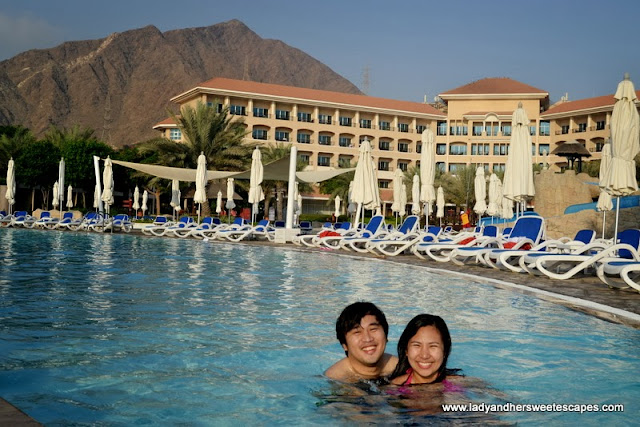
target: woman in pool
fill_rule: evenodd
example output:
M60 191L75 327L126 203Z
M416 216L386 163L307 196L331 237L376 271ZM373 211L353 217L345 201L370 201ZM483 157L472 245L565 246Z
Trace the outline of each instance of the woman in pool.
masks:
M398 342L398 363L390 378L392 384L403 385L443 383L447 387L446 377L451 376L457 376L458 370L448 370L446 365L451 349L451 338L447 326L443 319L438 316L427 314L420 314L412 319L407 325Z

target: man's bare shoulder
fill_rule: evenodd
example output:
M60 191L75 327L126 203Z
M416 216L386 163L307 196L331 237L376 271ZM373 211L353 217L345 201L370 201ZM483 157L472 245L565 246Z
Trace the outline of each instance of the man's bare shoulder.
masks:
M382 376L388 376L394 371L396 367L398 362L398 358L395 356L386 353L383 355L384 361Z
M327 377L334 380L342 381L346 381L353 376L349 363L348 359L345 357L327 369L324 374Z

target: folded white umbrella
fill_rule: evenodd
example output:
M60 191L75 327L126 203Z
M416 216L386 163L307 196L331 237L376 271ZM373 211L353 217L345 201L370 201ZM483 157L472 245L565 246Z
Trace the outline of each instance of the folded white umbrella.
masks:
M434 187L435 173L435 139L432 131L428 128L423 131L421 136L422 148L420 159L420 179L421 185L420 196L420 200L424 205L425 225L428 225L428 217L431 213L432 208L431 205L436 199L436 195Z
M93 207L96 209L100 208L99 207L99 203L101 195L99 183L98 185L97 182L94 188L94 196Z
M217 214L220 214L222 210L222 192L219 190L217 194L216 207L215 211L216 211Z
M252 158L250 180L250 185L248 199L249 204L252 204L252 216L257 215L258 205L265 197L261 185L263 180L264 170L262 162L260 149L257 146L252 153Z
M139 200L140 196L139 190L138 186L136 186L134 191L133 200L133 208L136 213L140 208Z
M603 217L602 238L605 238L606 218L606 212L613 209L612 197L606 190L606 185L605 181L608 176L611 163L611 147L610 143L606 143L603 147L599 173L600 192L596 208L599 211L603 212Z
M437 195L436 204L437 208L436 217L438 218L442 218L444 217L445 209L445 201L444 194L442 186L439 186L437 191Z
M334 215L337 219L340 215L341 211L340 207L341 205L341 200L340 196L336 196L334 200Z
M415 174L413 177L412 192L412 207L411 212L415 215L419 215L421 210L420 205L420 186L419 175Z
M517 107L512 116L512 133L509 146L509 152L505 167L505 173L503 181L503 193L504 197L519 203L531 198L535 196L535 191L533 179L531 144L531 138L529 126L530 121L521 103Z
M112 166L112 162L109 156L105 161L104 169L103 174L103 184L104 188L101 197L101 199L105 205L105 209L108 214L109 208L114 203L114 199L113 194L114 186Z
M487 207L486 213L493 217L499 215L500 211L500 206L502 194L498 194L498 186L499 178L493 173L491 173L489 181L489 189L488 193L489 203Z
M356 167L352 194L353 200L357 205L356 218L356 224L359 220L360 212L364 213L364 209L374 210L379 208L380 204L380 198L375 169L371 153L371 146L368 140L364 139L360 146L358 162Z
M69 185L67 191L67 199L66 206L69 210L74 207L73 200L72 196L73 194L73 190L71 185Z
M60 218L62 218L62 209L64 205L65 187L65 163L64 158L61 158L59 165L59 179L58 177L59 192L58 196L59 198L60 214Z
M172 197L170 202L170 206L172 206L175 211L178 212L181 210L181 206L180 202L181 194L179 186L179 182L177 179L173 179L175 180L172 180Z
M232 178L228 178L227 181L226 201L225 208L228 210L235 208L234 195L235 192L234 187L234 179Z
M6 182L7 188L5 195L5 197L8 203L10 208L10 214L11 212L11 208L15 203L16 182L15 181L15 168L14 161L11 157L8 163Z
M141 209L143 213L143 216L148 209L147 204L148 198L148 194L147 190L144 190L143 192Z
M197 164L196 179L196 188L194 196L194 203L198 203L200 206L198 210L198 224L200 220L201 205L207 202L206 186L207 184L207 166L205 154L201 153L198 158Z
M486 183L483 166L477 166L474 182L474 189L476 202L473 209L475 213L481 216L486 212L487 208L486 201Z
M58 207L60 202L59 197L59 185L57 180L54 184L53 189L52 207L56 208Z

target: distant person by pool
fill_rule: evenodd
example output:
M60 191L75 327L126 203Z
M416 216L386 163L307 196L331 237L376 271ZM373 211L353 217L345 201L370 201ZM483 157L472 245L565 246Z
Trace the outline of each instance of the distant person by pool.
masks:
M363 380L376 380L387 377L393 372L398 360L395 356L385 353L388 331L388 324L384 313L371 302L356 302L346 307L339 316L336 323L336 336L345 351L346 356L325 371L325 375L331 379L345 382L354 383Z

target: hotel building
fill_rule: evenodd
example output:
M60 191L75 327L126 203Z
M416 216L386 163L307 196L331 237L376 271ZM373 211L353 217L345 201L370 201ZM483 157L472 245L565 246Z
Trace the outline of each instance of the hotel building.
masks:
M521 102L530 120L533 161L540 164L560 143L577 140L593 154L591 160L601 158L599 153L610 134L609 124L615 100L612 95L569 102L564 97L563 102L550 106L548 92L508 78L486 78L439 94L439 101L431 104L385 99L367 96L222 78L214 78L170 99L182 108L201 102L218 108L227 107L232 115L242 117L247 128L247 140L268 145L296 143L299 157L312 169L338 168L353 165L357 159L359 143L366 138L371 142L383 200L389 200L391 184L395 169L405 170L419 165L422 131L429 127L435 135L437 168L451 172L464 165L483 165L487 171L504 170L509 148L512 113ZM181 131L171 119L166 119L153 127L171 140L182 141ZM564 157L548 156L549 163L558 167L567 166L567 161Z

